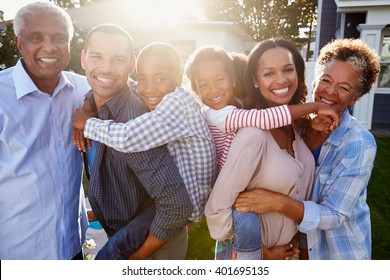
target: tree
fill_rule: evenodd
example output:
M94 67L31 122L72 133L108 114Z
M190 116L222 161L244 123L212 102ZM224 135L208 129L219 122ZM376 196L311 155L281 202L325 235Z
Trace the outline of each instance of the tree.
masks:
M86 0L51 0L49 1L59 6L66 9L69 8L74 8L94 3L98 1Z
M13 29L13 25L11 22L6 25L6 29L4 31L0 31L0 70L10 67L16 64L17 61L20 56L15 43L14 42L14 37L15 37Z
M197 0L200 5L204 9L205 15L208 20L226 21L231 21L235 23L239 26L256 40L261 40L274 37L282 37L290 40L294 42L298 45L307 39L300 38L301 30L310 27L310 22L314 21L316 17L316 9L318 1L314 0L216 0L212 1L206 0Z

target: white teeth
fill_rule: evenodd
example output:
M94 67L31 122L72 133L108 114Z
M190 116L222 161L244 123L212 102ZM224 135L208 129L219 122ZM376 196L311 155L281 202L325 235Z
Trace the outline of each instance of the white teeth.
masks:
M209 99L212 101L218 101L224 97L222 96L220 96L215 98Z
M95 78L101 82L106 83L111 83L115 80L111 79L102 77L97 77Z
M330 100L326 99L322 97L319 99L324 103L328 105L333 105L337 103Z
M153 103L157 102L159 98L157 97L147 97L148 100Z
M289 89L289 87L285 87L287 88L280 89L272 90L273 93L279 95L287 93Z
M56 58L40 58L41 61L45 63L52 64L50 63L55 63L59 60Z

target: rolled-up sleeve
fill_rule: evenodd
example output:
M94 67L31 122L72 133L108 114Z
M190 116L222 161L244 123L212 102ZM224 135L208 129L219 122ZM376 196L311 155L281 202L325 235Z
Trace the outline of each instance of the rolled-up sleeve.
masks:
M311 201L303 201L304 207L304 216L301 222L298 226L298 230L305 233L315 230L320 222L320 211L319 207L315 202Z

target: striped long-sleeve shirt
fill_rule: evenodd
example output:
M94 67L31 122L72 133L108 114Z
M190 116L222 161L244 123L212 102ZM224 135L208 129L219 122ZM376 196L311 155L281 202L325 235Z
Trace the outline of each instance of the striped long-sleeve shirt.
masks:
M268 130L289 125L292 123L292 117L287 105L283 105L281 106L268 108L260 110L256 109L247 110L243 109L238 109L233 106L227 106L219 110L214 110L208 107L203 108L203 112L213 137L216 146L217 160L217 173L219 174L226 160L229 148L239 128L248 127L255 127Z

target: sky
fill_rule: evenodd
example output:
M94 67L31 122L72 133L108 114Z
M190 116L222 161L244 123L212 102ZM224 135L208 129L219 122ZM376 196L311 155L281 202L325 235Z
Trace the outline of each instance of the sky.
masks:
M166 15L169 14L169 16L177 15L181 14L185 11L192 14L198 13L194 7L193 0L165 0L163 5L164 11ZM15 14L19 8L29 3L35 2L37 0L0 0L0 10L4 12L4 20L8 20L13 19ZM157 4L161 5L163 0L155 0ZM159 15L165 14L161 12L161 8L160 11L156 11L156 15L161 14ZM49 2L49 0L38 0L41 1ZM140 4L145 1L140 0L139 2ZM152 12L154 11L150 10Z
M18 9L25 5L29 3L35 2L35 0L0 0L0 10L4 12L4 20L9 20L14 18L14 16ZM39 0L42 1L49 2L49 0Z

